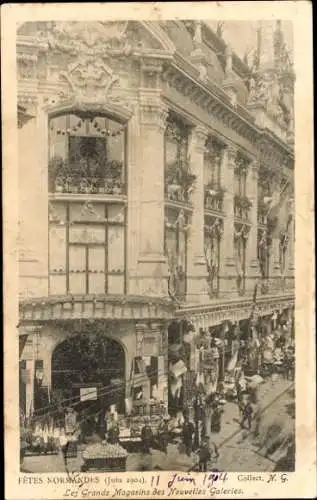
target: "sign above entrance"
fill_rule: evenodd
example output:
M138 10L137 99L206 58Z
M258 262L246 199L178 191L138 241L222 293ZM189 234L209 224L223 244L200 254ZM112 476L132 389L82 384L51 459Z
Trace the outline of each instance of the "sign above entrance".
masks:
M86 401L97 400L97 388L95 387L87 387L83 388L80 388L80 401L82 402Z

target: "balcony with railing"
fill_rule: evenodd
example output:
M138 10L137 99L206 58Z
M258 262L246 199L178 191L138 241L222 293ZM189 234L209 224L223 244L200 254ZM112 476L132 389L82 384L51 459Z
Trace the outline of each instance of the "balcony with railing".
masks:
M225 190L219 185L214 183L210 183L205 185L204 200L204 205L205 211L217 212L218 213L223 211L223 202L224 194Z
M188 161L175 161L175 162L168 164L165 171L165 202L172 204L181 204L190 205L190 195L194 188L196 177L191 171Z
M98 163L94 161L84 160L78 163L70 163L61 157L53 157L49 163L49 193L93 194L125 195L125 184L123 180L123 171L124 167L123 162L113 160L102 163Z

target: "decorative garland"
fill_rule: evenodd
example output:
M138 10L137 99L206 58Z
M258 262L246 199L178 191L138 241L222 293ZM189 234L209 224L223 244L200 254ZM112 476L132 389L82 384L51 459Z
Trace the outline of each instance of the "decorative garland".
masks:
M217 236L221 237L223 233L223 222L219 219L217 218L213 221L215 222L211 225L206 225L205 223L205 229L206 233L212 235L213 235L215 232Z
M234 238L238 240L239 239L241 238L246 239L248 238L249 229L248 226L242 226L239 232L235 227L234 230Z
M110 129L107 129L100 127L93 117L89 120L91 122L95 132L100 134L105 137L117 137L123 134L127 126L128 125L121 126L118 130L114 131ZM63 135L63 136L75 134L81 129L83 125L88 120L80 119L77 123L77 125L71 127L66 129L58 128L55 130L53 123L51 123L50 128L51 132L56 132L56 135Z
M188 133L185 126L183 124L179 123L174 120L169 120L167 124L165 132L165 136L170 138L174 140L179 143L181 142L186 143L187 143L188 137Z
M190 224L186 224L186 218L183 210L181 209L178 214L176 221L173 223L171 223L168 219L168 217L165 218L165 227L169 229L176 229L178 226L181 230L185 231L189 231L188 230L191 226Z

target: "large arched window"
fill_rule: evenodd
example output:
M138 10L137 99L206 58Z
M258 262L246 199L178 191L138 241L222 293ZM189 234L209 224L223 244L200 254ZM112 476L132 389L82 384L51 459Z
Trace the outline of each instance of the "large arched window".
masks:
M49 159L49 192L79 193L123 194L125 190L125 129L124 125L106 117L83 114L76 112L51 118L49 125L50 144Z
M75 113L52 117L49 122L49 250L50 295L103 294L124 294L126 290L125 264L126 258L125 238L126 230L125 182L125 126L107 117Z

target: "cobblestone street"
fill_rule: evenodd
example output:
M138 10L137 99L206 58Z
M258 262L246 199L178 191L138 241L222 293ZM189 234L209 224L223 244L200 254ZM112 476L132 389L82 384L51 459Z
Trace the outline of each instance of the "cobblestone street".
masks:
M218 446L220 454L217 466L219 470L234 471L269 471L274 469L275 462L264 456L253 444L248 432L240 428L237 404L228 402L225 406L222 422L222 429L219 435L211 437ZM197 462L197 457L194 453L190 458L179 451L179 446L175 444L169 444L167 455L157 450L152 450L151 455L144 455L140 453L130 453L127 460L127 470L133 471L138 470L153 470L157 469L187 471L193 468ZM288 389L292 387L292 382L279 379L273 386L269 378L259 389L260 411L274 415L281 415L285 409L286 405L292 403L293 399ZM30 472L65 472L65 466L61 455L43 456L26 457L24 461L23 470ZM68 471L79 471L82 464L81 452L76 459L68 459Z

